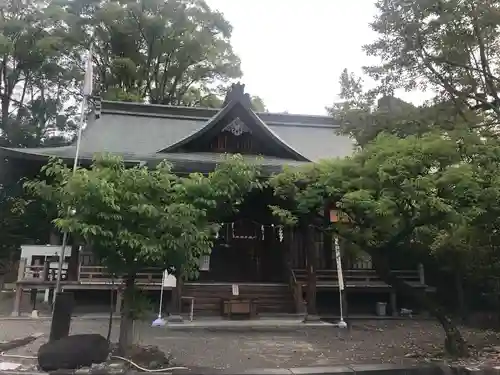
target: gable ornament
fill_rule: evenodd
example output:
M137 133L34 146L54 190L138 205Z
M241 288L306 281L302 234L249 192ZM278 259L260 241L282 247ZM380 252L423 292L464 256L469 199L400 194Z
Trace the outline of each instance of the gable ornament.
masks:
M240 136L245 133L249 133L251 134L252 132L244 122L238 117L222 129L223 132L229 132L236 136Z

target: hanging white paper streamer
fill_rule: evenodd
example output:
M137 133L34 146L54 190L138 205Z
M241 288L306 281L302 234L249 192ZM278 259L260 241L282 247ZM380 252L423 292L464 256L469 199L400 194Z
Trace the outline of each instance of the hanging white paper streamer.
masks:
M210 255L204 255L200 257L199 262L199 267L200 271L209 271L210 267Z

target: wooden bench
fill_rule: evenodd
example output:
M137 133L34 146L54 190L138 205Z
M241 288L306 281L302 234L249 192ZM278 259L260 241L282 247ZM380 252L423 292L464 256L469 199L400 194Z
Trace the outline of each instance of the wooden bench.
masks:
M249 319L256 317L257 313L257 309L256 300L252 299L232 298L230 299L222 299L221 304L221 315L226 317L226 316L230 319L237 317L245 317Z

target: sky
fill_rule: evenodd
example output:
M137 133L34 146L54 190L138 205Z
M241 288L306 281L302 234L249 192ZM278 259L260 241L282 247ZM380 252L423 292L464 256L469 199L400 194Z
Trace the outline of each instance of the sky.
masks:
M347 68L355 73L361 74L361 67L377 61L377 58L368 58L362 50L362 46L374 40L377 35L370 30L369 24L375 15L374 0L206 0L210 6L222 12L233 26L232 45L242 62L243 77L241 81L250 95L258 95L263 99L269 111L321 115L326 114L325 107L338 100L339 87L338 80L343 69ZM414 102L422 102L422 95L418 93L399 93L402 98Z

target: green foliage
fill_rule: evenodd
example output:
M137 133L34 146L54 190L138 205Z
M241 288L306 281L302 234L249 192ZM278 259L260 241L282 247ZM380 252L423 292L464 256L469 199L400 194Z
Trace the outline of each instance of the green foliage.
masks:
M0 185L0 226L1 230L0 243L0 277L9 270L9 267L16 256L24 239L23 234L24 234L25 224L23 221L26 208L26 203L23 199L19 198L13 194L10 194L7 187Z
M352 157L342 160L326 161L300 171L290 170L274 177L271 181L276 193L284 199L281 212L277 212L281 217L286 216L297 222L303 218L315 220L318 224L334 230L351 242L363 248L382 248L390 242L394 249L399 245L415 241L414 235L416 229L432 225L443 226L443 223L461 223L466 212L465 208L457 204L456 195L464 186L451 186L446 182L458 174L463 158L458 136L443 137L440 133L431 133L420 137L412 136L402 139L388 135L379 135L374 142ZM326 225L323 216L324 208L336 208L348 216L349 222ZM479 137L475 142L480 142Z
M112 1L80 0L34 1L5 0L0 3L0 146L23 147L60 146L73 140L79 115L78 106L74 104L80 101L85 62L88 48L92 44L94 51L94 63L95 89L104 99L194 106L219 107L231 80L241 76L239 59L232 50L230 40L232 28L222 14L209 8L204 1L186 0L161 1L151 0L138 2L129 0ZM10 206L2 199L0 211L5 214L10 212ZM257 110L265 110L261 100L254 98ZM18 222L14 214L8 222ZM5 236L19 236L17 232ZM1 230L13 227L3 225Z
M73 50L66 37L67 31L63 23L66 18L61 7L54 3L42 3L35 1L24 1L6 0L0 6L0 67L0 145L23 146L36 147L53 137L55 132L70 132L75 129L74 116L75 108L67 103L75 91L75 66L68 66L68 58L74 57L67 52ZM57 141L64 141L64 137Z
M497 136L491 134L483 133L480 138L476 135L470 135L462 139L461 148L463 163L456 167L441 180L441 189L454 204L460 215L460 220L429 227L419 235L432 239L430 250L445 264L476 282L484 282L493 275L497 275L500 269L500 258L496 249L499 242L498 231L500 222L498 218L499 212L498 201L499 197L500 147L500 142Z
M341 89L340 95L341 101L328 108L329 112L341 126L341 133L353 137L359 146L364 147L371 142L381 133L391 134L399 138L403 138L410 135L422 135L431 131L448 131L456 129L475 127L482 124L484 119L470 110L457 111L456 105L448 100L438 98L422 105L418 106L405 102L391 95L380 95L381 87L371 90L365 90L362 79L344 69L339 81Z
M472 0L461 1L455 0L410 2L402 0L376 1L377 14L371 27L378 35L378 40L364 47L368 55L379 57L382 63L363 68L365 72L379 84L374 90L366 91L360 79L345 70L341 77L341 102L332 107L331 113L341 124L343 133L353 136L361 147L367 147L381 133L392 134L400 138L411 136L422 136L429 132L439 132L443 138L456 137L460 143L460 163L446 170L446 180L453 189L442 187L441 193L445 194L455 212L454 219L429 224L416 229L410 243L416 252L433 255L443 268L463 276L477 284L498 273L499 260L495 250L498 241L496 234L496 187L498 138L496 126L500 117L498 91L498 44L500 19L496 3L481 4ZM396 89L432 91L436 94L433 100L419 107L403 103L392 96ZM375 100L381 96L387 102L383 105ZM489 155L484 160L480 155Z
M241 157L235 156L224 161L209 175L193 174L187 177L178 177L171 172L170 164L162 163L153 171L145 167L126 168L122 160L111 156L101 156L96 158L90 170L78 169L75 174L60 161L52 160L43 170L50 181L30 181L25 184L26 188L46 201L56 203L58 207L58 217L55 221L57 228L80 235L93 249L106 266L116 275L135 275L141 268L162 265L177 270L183 269L187 277L196 277L199 257L210 252L214 232L217 228L211 216L219 207L236 208L246 192L261 185L257 182L258 170L255 166L245 164ZM68 210L75 213L68 216Z
M479 264L490 264L489 271L498 271L498 256L495 251L498 214L497 208L500 165L498 157L500 151L498 139L487 134L478 135L473 132L456 132L434 132L402 139L392 135L380 134L352 157L341 160L327 161L299 170L286 171L271 180L271 185L284 202L273 212L287 223L312 224L325 230L332 231L351 244L367 252L372 258L374 266L380 277L401 292L409 294L439 320L446 332L445 348L451 355L467 355L467 347L458 330L440 308L426 297L414 292L412 287L399 280L389 269L395 259L422 260L434 255L451 268L471 269ZM347 220L332 224L324 218L324 210L333 208L339 210Z
M162 162L153 171L144 166L126 167L122 159L108 155L96 156L90 169L77 169L75 173L59 160L51 160L43 169L45 180L27 181L24 186L30 193L57 207L58 215L54 222L59 229L77 235L88 243L93 251L112 274L123 277L125 286L119 342L120 352L124 352L131 343L132 322L144 313L143 298L135 292L135 280L138 272L147 267L167 268L179 278L193 278L197 276L200 256L210 253L218 226L214 224L212 215L219 207L234 210L249 191L261 187L258 181L259 171L256 165L246 164L241 156L235 156L222 161L210 175L193 174L187 177L180 177L172 173L170 164Z
M60 145L70 142L75 132L79 108L71 103L80 102L83 73L88 47L93 46L95 90L106 99L111 100L194 106L220 107L225 92L233 80L241 76L240 61L233 51L230 42L232 28L222 14L209 8L205 2L200 0L144 1L121 0L117 1L65 0L43 2L6 0L0 6L0 145L18 147L38 147L44 145ZM255 110L266 110L261 98L253 97Z
M97 65L96 75L102 91L110 98L120 98L130 96L158 104L193 105L197 97L202 98L213 93L216 84L227 84L230 80L241 76L240 61L233 51L230 42L232 28L222 14L211 9L205 1L185 0L159 1L153 0L138 2L130 0L123 0L99 2L91 0L83 1L66 1L65 8L72 26L72 37L76 43L83 40L87 44L93 44L95 54L94 61ZM94 30L93 36L89 35L90 29Z
M132 293L132 297L130 313L130 317L134 320L144 320L149 318L151 313L156 306L153 305L150 299L146 294L144 290L141 290L135 287Z
M438 97L454 105L458 113L469 110L481 109L485 117L482 125L489 126L496 125L500 116L498 90L499 83L498 70L499 61L498 48L500 16L497 2L478 2L473 0L419 1L412 2L404 0L379 0L376 4L378 13L371 27L378 35L378 40L364 48L369 55L380 57L383 63L364 69L377 80L384 92L391 92L396 88L434 90Z

